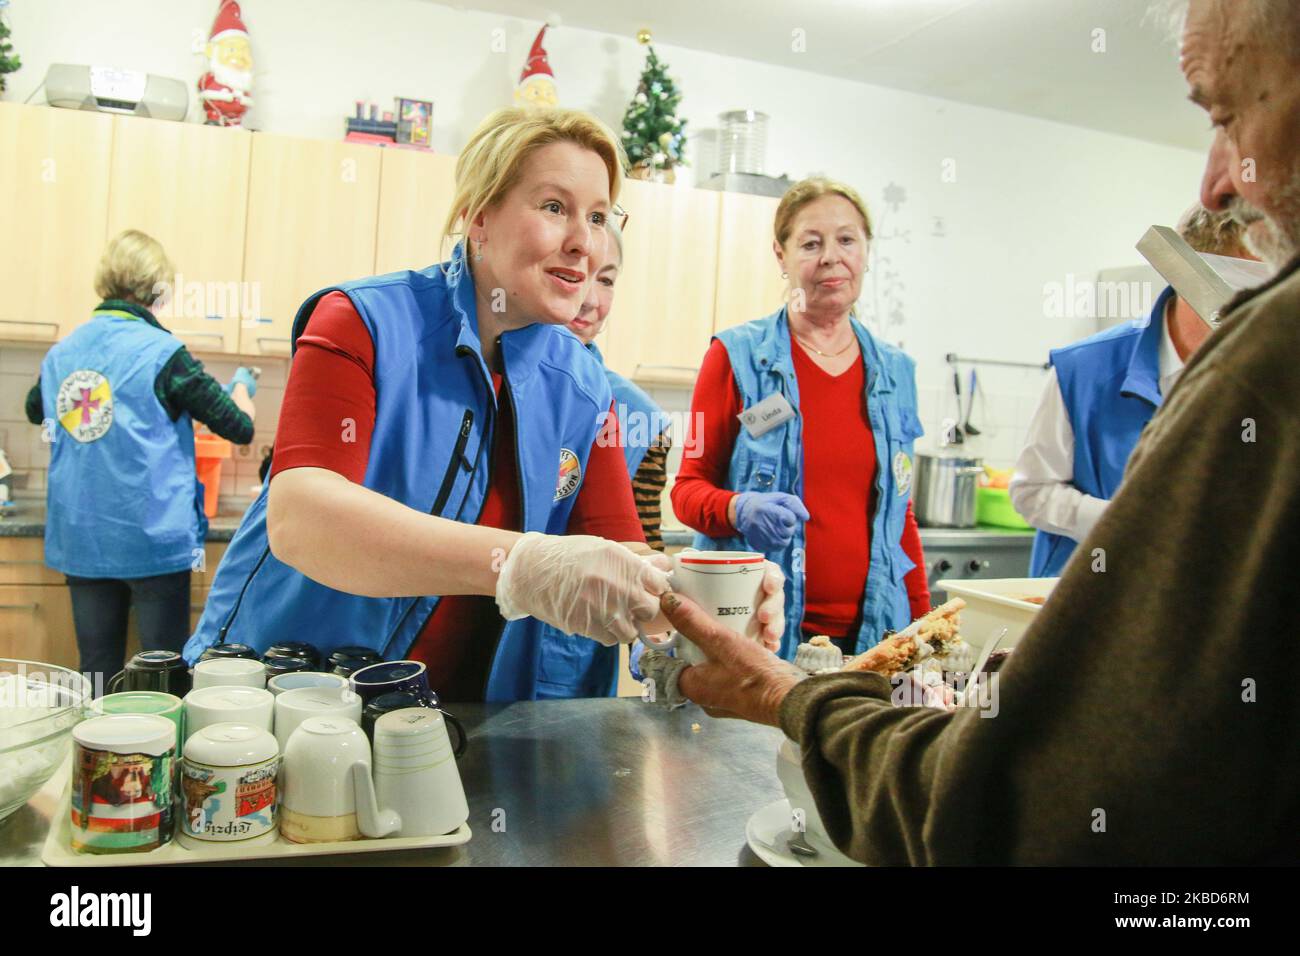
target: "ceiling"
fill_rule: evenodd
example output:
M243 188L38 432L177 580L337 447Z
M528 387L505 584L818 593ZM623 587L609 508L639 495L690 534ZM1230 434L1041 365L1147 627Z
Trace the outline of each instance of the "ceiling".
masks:
M1203 150L1209 140L1208 121L1186 99L1174 44L1147 15L1148 0L655 0L646 4L620 0L472 0L449 5L541 21L558 14L564 24L633 38L639 28L651 28L656 42L795 68L1056 121L1184 148ZM1093 52L1096 30L1104 30L1104 52ZM792 50L796 30L803 30L804 51Z

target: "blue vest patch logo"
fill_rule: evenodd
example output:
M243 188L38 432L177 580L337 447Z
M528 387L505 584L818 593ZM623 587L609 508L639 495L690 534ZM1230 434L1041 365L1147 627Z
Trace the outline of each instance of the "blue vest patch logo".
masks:
M897 495L901 497L909 494L911 488L913 467L910 457L900 449L893 458L892 471Z
M557 485L554 500L558 501L568 497L577 491L582 479L581 465L574 451L563 447L561 450Z
M113 402L110 384L105 376L95 370L81 369L70 373L59 386L55 403L56 414L64 429L78 442L86 443L95 441L107 433L113 423Z

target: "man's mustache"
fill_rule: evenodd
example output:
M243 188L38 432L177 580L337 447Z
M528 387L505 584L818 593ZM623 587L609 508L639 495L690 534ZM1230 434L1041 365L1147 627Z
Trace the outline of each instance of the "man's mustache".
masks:
M1236 199L1232 203L1228 211L1230 218L1243 227L1247 227L1267 217L1260 210L1241 199Z

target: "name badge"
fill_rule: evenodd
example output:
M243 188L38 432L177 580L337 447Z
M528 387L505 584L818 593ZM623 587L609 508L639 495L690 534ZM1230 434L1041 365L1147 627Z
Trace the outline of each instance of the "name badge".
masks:
M757 438L796 416L796 412L785 397L778 392L744 410L737 416L751 437Z

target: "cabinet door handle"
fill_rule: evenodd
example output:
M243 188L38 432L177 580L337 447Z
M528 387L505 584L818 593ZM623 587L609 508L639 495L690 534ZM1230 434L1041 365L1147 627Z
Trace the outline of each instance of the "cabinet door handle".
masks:
M266 343L274 343L281 344L287 348L291 345L291 340L287 337L258 337L256 341L260 349L266 349Z
M661 370L683 372L698 375L699 371L699 367L694 367L670 365L638 364L636 367L636 373L639 374L644 371Z
M45 560L16 560L0 559L0 566L11 565L15 566L20 565L26 566L29 565L38 565L45 566Z
M16 320L4 320L0 319L0 325L35 326L39 326L48 328L52 330L50 337L51 341L57 339L59 330L59 324L51 322Z
M219 332L214 332L194 330L180 330L173 330L173 334L179 337L202 338L212 338L217 340L221 344L221 348L225 349L224 334Z
M33 603L29 604L0 604L0 610L38 610L40 606L39 603Z

